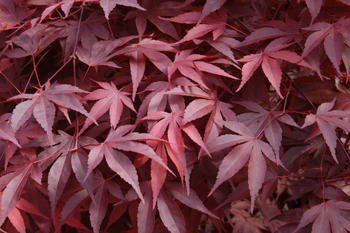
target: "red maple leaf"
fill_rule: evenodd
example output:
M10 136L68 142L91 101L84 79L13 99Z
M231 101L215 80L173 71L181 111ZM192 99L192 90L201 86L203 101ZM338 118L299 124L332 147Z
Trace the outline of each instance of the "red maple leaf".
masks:
M118 47L135 38L137 37L135 36L126 36L128 37L124 37L110 41L105 40L101 41L96 41L92 46L92 47L85 48L87 47L77 47L77 49L76 54L81 61L90 66L96 66L103 65L112 67L119 68L114 62L110 61L108 61L112 56L113 58L113 50Z
M60 24L61 28L62 27L58 34L61 39L62 37L61 44L65 61L71 56L75 56L75 54L72 54L76 45L76 42L80 42L84 48L91 48L93 44L97 42L99 37L106 40L111 39L109 31L103 26L106 20L103 16L99 15L95 12L92 12L88 17L79 24L79 22L74 20L67 20L64 25ZM79 35L76 34L79 26Z
M127 96L131 94L129 93L118 89L112 81L110 84L103 82L99 82L95 81L104 89L97 89L85 96L85 100L98 100L91 109L90 114L93 118L97 120L99 118L109 110L110 119L110 123L113 128L115 128L119 122L124 106L124 105L136 112L136 110L134 109L132 100ZM90 126L93 122L91 119L87 118L80 132L81 133Z
M269 26L256 29L241 42L240 46L244 46L259 42L265 40L276 38L283 44L288 44L293 40L298 43L300 43L302 39L302 35L300 31L300 23L290 19L287 14L285 22L281 20L275 20L266 22L261 25L265 26Z
M293 232L294 233L310 223L314 222L312 228L312 233L323 232L341 232L350 231L350 223L349 219L350 215L349 211L350 209L350 203L342 201L330 200L314 206L312 207L304 213L302 218L298 226Z
M8 121L10 119L11 115L9 114L2 114L4 115L0 116L0 139L8 140L12 142L18 146L19 148L20 146L20 145L16 138L15 139L15 134L13 130Z
M310 31L315 31L309 35L305 43L305 47L303 51L302 57L305 57L323 41L324 48L327 55L333 64L334 68L336 69L339 74L341 74L340 69L340 63L344 49L344 43L350 40L350 35L347 29L350 25L350 19L346 19L344 16L337 21L333 24L325 22L319 22L312 25L302 29Z
M104 142L92 148L88 156L88 169L85 178L86 179L92 171L102 160L104 156L107 163L110 168L133 187L142 201L144 200L140 189L136 170L130 159L123 153L119 150L126 151L132 151L147 156L170 171L159 156L147 145L136 141L153 140L162 140L146 133L140 133L130 132L134 126L130 125L123 125L114 130L112 129Z
M209 194L210 196L220 184L229 179L234 175L249 161L248 166L248 181L251 198L251 211L253 209L258 192L262 185L263 184L266 170L266 163L263 154L273 162L279 165L282 165L279 157L275 155L270 145L256 137L252 130L240 122L228 121L223 122L223 125L239 135L229 134L221 135L208 144L208 148L210 152L213 152L221 150L231 146L235 146L224 158L220 166L215 183Z
M227 16L227 12L222 8L217 12L213 12L209 14L212 9L204 8L202 13L197 11L189 12L176 16L172 18L165 19L172 22L192 24L198 24L191 29L187 33L182 39L175 43L176 44L199 38L205 35L211 31L213 35L213 40L216 40L219 36L223 34L226 28ZM216 1L218 4L222 4L222 0ZM211 2L211 0L207 6L214 2ZM199 22L203 22L198 25Z
M162 41L145 38L135 44L130 45L117 51L113 56L124 54L130 57L130 69L132 80L133 88L133 92L132 96L135 100L137 89L142 79L145 72L146 64L146 57L163 73L167 75L168 71L167 69L171 63L170 58L159 51L176 51L176 49L169 44Z
M335 150L337 142L337 137L336 133L335 128L338 127L346 131L346 132L350 132L350 125L348 121L344 120L344 118L349 118L349 113L339 110L331 110L335 103L335 99L331 102L327 102L320 105L317 110L316 114L311 114L306 116L305 121L302 127L303 128L307 126L311 125L316 122L319 130L324 138L328 146L335 161L338 162L336 155L336 151Z
M104 11L106 19L109 19L109 15L112 10L117 6L115 5L121 5L126 6L133 7L137 8L141 10L146 10L138 4L137 0L99 0L99 2Z
M19 2L14 0L10 0L8 1L4 1L0 2L0 32L4 30L5 30L13 29L20 26L20 23L34 12L36 10L30 10L25 6L20 6Z
M247 55L237 61L248 62L242 66L242 81L240 85L237 90L238 92L250 78L258 67L261 65L263 71L271 84L276 90L280 97L283 98L283 97L280 91L280 85L282 77L282 71L280 63L278 61L279 59L305 66L311 68L307 63L303 61L301 57L297 54L291 51L287 50L280 50L288 46L288 44L277 44L275 40L267 46L263 52L252 54Z
M62 85L55 83L51 85L48 81L44 86L46 90L40 89L34 94L20 94L12 97L7 100L24 99L30 99L16 105L16 106L11 117L11 125L14 131L16 131L33 115L34 117L46 132L48 135L49 142L53 144L52 128L54 121L56 110L55 105L56 105L63 109L71 109L81 113L90 118L93 122L97 123L93 117L86 111L81 103L78 98L74 96L73 92L82 93L88 93L82 90L77 87L66 84L62 84Z
M238 121L242 123L251 128L254 133L258 133L263 132L266 138L269 143L273 148L277 156L279 154L282 138L282 129L279 122L281 122L295 127L299 127L292 118L289 114L284 114L279 111L272 111L270 112L261 107L260 105L254 102L248 101L241 101L237 103L256 113L244 113L237 116Z
M217 92L213 90L209 92L195 86L187 86L183 87L179 86L167 92L167 94L178 95L182 95L186 96L195 97L196 99L189 103L185 109L183 122L185 123L190 122L211 113L210 118L207 124L205 129L204 140L205 143L209 143L212 140L218 136L223 126L222 122L225 120L232 121L236 120L236 114L230 109L233 107L232 105L219 100L217 96Z
M40 184L42 176L42 171L37 163L33 163L27 156L22 155L18 155L13 157L10 161L13 166L6 171L6 173L3 172L0 179L2 195L1 196L1 211L0 226L5 221L8 215L15 207L20 199L23 190L29 179L31 178Z
M238 79L237 78L229 74L225 71L218 67L208 62L198 61L207 58L206 56L198 54L191 54L193 50L185 50L177 53L175 57L173 62L167 67L169 81L177 69L182 75L191 79L202 86L207 87L203 81L199 71L227 77L234 79Z

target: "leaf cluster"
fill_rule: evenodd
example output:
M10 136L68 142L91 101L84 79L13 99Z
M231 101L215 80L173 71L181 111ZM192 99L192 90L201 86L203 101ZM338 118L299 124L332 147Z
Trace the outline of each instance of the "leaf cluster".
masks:
M181 233L190 232L278 233L285 232L350 232L349 148L350 144L350 91L348 83L350 76L350 0L232 0L9 0L0 2L0 228L2 232L142 232L146 233L161 232Z

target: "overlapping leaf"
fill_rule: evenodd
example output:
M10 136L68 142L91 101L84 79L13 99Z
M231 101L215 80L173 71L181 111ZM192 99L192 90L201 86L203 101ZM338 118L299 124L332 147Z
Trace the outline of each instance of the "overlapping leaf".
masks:
M115 130L112 129L104 142L99 145L95 147L89 152L88 159L88 170L86 176L87 177L98 164L102 161L104 156L109 167L119 175L133 187L136 191L139 197L143 200L143 197L140 189L137 175L136 170L131 161L125 154L118 150L126 151L130 151L142 154L150 158L154 161L158 163L167 169L169 169L164 163L161 158L147 145L136 141L153 140L161 140L151 135L144 133L144 134L129 132L134 127L131 125L123 125L125 126L120 126Z
M255 136L252 130L241 123L232 121L225 121L223 125L239 135L229 134L222 135L213 140L208 146L209 151L213 152L221 150L231 146L235 146L224 158L220 166L215 183L209 194L210 195L225 181L229 179L234 175L248 162L248 181L251 198L251 210L253 210L255 202L258 192L261 187L264 180L266 169L266 163L263 154L273 162L279 165L282 165L279 157L275 155L270 145Z
M85 96L85 100L98 100L91 109L90 114L93 118L97 120L104 114L109 110L110 122L111 126L115 129L119 122L121 115L123 111L124 105L136 112L134 108L132 100L128 97L129 93L118 89L112 81L110 84L103 82L96 82L104 89L97 89ZM82 132L90 126L94 122L89 118L87 118L80 132Z
M115 56L125 54L130 57L130 70L132 79L133 89L133 93L132 95L134 100L136 95L137 89L142 79L145 72L146 58L148 58L162 73L167 74L168 72L167 68L171 63L170 58L159 51L177 51L174 47L167 43L162 41L145 38L138 43L130 45L120 50L113 54Z
M20 94L12 97L8 100L21 99L30 99L16 105L16 106L11 117L11 125L14 131L16 131L33 115L34 117L47 133L49 142L53 144L52 128L54 121L56 109L55 106L56 105L64 109L70 109L74 110L83 114L89 118L96 123L95 119L86 111L81 103L78 98L73 95L74 92L79 93L88 93L82 90L77 87L66 84L62 84L62 85L55 83L51 85L48 81L45 85L45 90L40 89L34 94Z
M98 41L93 44L92 47L78 47L76 52L79 59L86 64L90 66L98 66L103 65L112 67L116 68L120 68L113 62L111 61L107 61L113 56L112 54L114 49L122 45L130 40L135 38L135 36L128 36L130 37L125 37L121 38L111 41Z
M191 54L193 50L185 50L176 54L174 61L168 66L167 71L168 77L170 80L172 76L177 70L183 75L191 79L205 88L206 86L202 79L201 74L197 70L217 75L228 77L233 79L237 79L237 78L229 74L225 71L218 67L208 62L198 61L206 58L206 56L198 54Z
M350 231L350 224L349 217L350 203L342 201L331 200L329 201L321 203L312 207L304 213L302 218L298 226L293 232L294 233L301 229L303 227L313 222L312 233L323 232L343 232Z
M6 219L8 215L15 207L20 199L23 190L29 178L34 179L37 183L41 183L42 171L39 166L31 161L25 156L20 155L12 158L11 163L15 164L18 166L10 168L14 171L8 174L1 177L2 186L6 186L4 190L2 190L1 201L1 212L0 225L2 225ZM10 181L5 179L10 178Z
M332 102L324 103L319 106L317 110L316 114L311 114L305 117L305 121L302 127L303 128L307 126L311 125L316 122L319 130L324 138L328 146L335 161L338 162L335 149L337 142L337 137L336 133L335 128L338 127L346 131L346 132L350 132L350 124L343 118L349 118L349 113L339 110L331 110L334 106L335 102L335 98Z
M172 18L166 19L173 22L190 24L198 24L191 29L190 29L184 37L175 44L177 44L202 37L212 31L213 40L216 40L219 36L223 34L226 28L227 12L222 8L217 12L219 13L214 12L210 14L209 13L216 10L208 8L207 7L211 5L219 5L223 3L221 0L220 1L212 2L208 0L208 4L205 5L208 6L204 8L202 13L197 11L189 12L182 14ZM198 25L199 22L203 22Z
M167 92L168 94L189 96L191 97L195 97L196 99L189 103L184 112L184 117L183 122L185 123L190 122L211 113L210 118L207 125L205 130L204 141L206 143L208 143L219 135L223 127L222 123L224 119L227 120L232 121L236 120L236 115L231 109L233 106L218 99L216 91L207 92L202 89L198 87L191 86L183 87L177 87Z
M271 84L276 90L280 97L283 98L282 94L280 91L280 85L282 77L282 71L281 66L277 59L279 59L305 66L311 68L307 63L303 61L299 55L291 51L287 50L281 50L289 45L283 44L276 45L276 43L272 43L263 50L265 51L254 54L249 54L238 60L242 62L248 62L242 66L242 82L237 90L238 92L251 77L258 67L261 65L263 71L266 76Z
M258 133L263 132L270 145L272 146L276 155L278 155L280 149L282 138L282 129L280 125L279 121L286 124L296 127L299 127L294 121L290 115L277 111L269 112L264 109L256 103L248 101L242 101L237 103L244 106L250 110L257 113L246 113L240 114L237 118L239 122L243 123L251 129L254 133Z
M137 0L99 0L99 2L104 11L106 19L109 19L109 15L112 10L117 6L115 5L121 5L126 6L133 7L137 8L141 10L146 10L138 4Z
M305 43L305 47L303 51L302 57L306 56L314 49L323 42L324 48L327 55L333 64L334 68L340 73L340 62L342 57L343 49L345 45L343 44L350 40L350 36L347 29L350 25L350 20L343 17L334 23L333 24L325 22L319 22L303 29L310 31L315 31L311 34L310 34Z

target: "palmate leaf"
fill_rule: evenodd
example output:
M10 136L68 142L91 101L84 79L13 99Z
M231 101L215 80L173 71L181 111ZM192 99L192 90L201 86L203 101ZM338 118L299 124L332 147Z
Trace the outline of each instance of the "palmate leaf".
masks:
M161 190L160 194L159 194L157 202L157 206L161 220L170 232L175 233L181 233L186 231L184 217L179 207L175 201L163 190Z
M177 69L182 75L191 79L202 86L207 88L204 83L200 74L196 69L200 71L223 76L228 77L233 79L237 79L237 78L229 74L225 71L218 67L208 62L198 61L207 57L199 54L191 54L193 50L185 50L177 53L172 64L167 68L168 74L169 81Z
M279 111L274 111L270 112L261 107L260 105L254 102L248 101L241 101L237 103L256 113L244 113L237 116L238 121L245 124L247 126L255 133L263 132L270 145L272 146L277 156L279 154L282 138L282 129L279 122L287 124L295 127L299 127L294 121L290 115L283 113Z
M202 13L198 21L198 24L208 15L212 12L213 12L219 9L225 2L225 0L207 0L203 8Z
M168 72L167 68L172 63L169 57L160 51L177 51L174 47L167 43L159 40L155 40L147 38L140 40L137 44L133 44L119 50L112 55L116 56L124 54L130 57L130 71L132 79L133 89L132 97L135 99L137 89L143 77L145 70L146 63L146 58L150 60L162 73L167 74Z
M41 182L42 171L39 166L31 161L25 156L20 155L12 158L11 163L16 165L12 166L11 170L15 170L10 174L11 178L10 180L6 180L6 175L2 176L1 178L2 185L7 187L2 191L1 200L1 210L0 225L2 225L6 219L8 215L15 207L19 201L23 190L29 179L31 178L38 183L42 183Z
M240 43L240 46L244 46L270 39L284 38L279 40L284 44L290 43L293 40L298 43L300 43L302 39L302 35L300 31L300 23L296 22L286 15L285 22L280 20L275 20L266 22L261 25L268 27L263 27L255 30L249 35Z
M312 228L312 233L323 232L343 232L350 231L350 223L349 219L350 215L349 211L350 209L350 203L342 201L331 200L329 201L321 203L312 207L304 213L302 218L298 226L293 232L294 233L298 232L298 230L312 222L314 222Z
M182 43L187 41L196 39L201 37L211 32L213 36L213 40L216 40L219 36L223 34L226 28L227 12L223 8L219 9L217 13L215 12L210 13L209 11L215 11L215 9L204 8L202 13L197 11L189 12L176 16L172 18L164 19L173 22L189 24L198 24L190 29L187 33L182 39L175 43L176 44ZM213 2L208 0L208 5L209 7L212 3L216 4L220 4L224 3L221 0Z
M209 194L210 195L217 189L220 184L229 179L234 175L249 161L248 166L248 182L251 198L251 211L253 210L257 194L264 180L266 169L266 163L263 154L270 160L278 165L282 165L279 157L275 155L270 145L256 137L250 128L239 122L231 121L225 121L223 125L239 135L227 134L221 135L208 144L208 148L210 152L213 152L221 150L231 146L236 146L224 158L220 166L215 183Z
M242 81L240 85L236 91L239 91L244 85L248 81L259 66L261 65L263 71L266 76L271 84L276 90L279 96L283 99L283 97L280 91L280 85L282 77L282 71L280 63L276 60L279 59L284 60L293 63L305 66L306 67L311 68L299 55L294 52L287 50L280 50L290 45L286 44L277 44L278 41L274 41L267 46L264 51L256 54L249 54L238 60L242 62L248 62L242 66Z
M9 114L5 114L1 116L0 117L0 139L8 140L12 142L18 146L19 148L20 146L20 145L16 138L15 139L15 134L12 128L7 120L9 119L11 115Z
M109 31L102 25L107 21L104 17L100 15L96 12L92 12L80 25L77 20L66 20L67 24L61 29L59 33L59 37L62 38L61 43L62 48L64 56L64 60L66 60L71 56L76 54L72 54L76 45L76 41L80 41L83 48L92 48L92 45L98 41L98 38L101 38L105 40L110 40L111 38ZM79 34L76 34L77 30L79 30ZM93 53L97 51L90 51Z
M118 150L129 151L142 154L150 158L171 172L169 168L164 163L160 157L147 145L136 141L155 140L163 141L147 133L134 133L129 131L135 126L129 125L125 125L123 126L119 126L115 131L112 128L105 141L99 145L94 147L89 153L88 157L88 170L85 178L87 178L92 171L102 160L104 156L108 165L108 166L133 187L140 198L143 202L143 197L139 185L138 178L135 167L127 156Z
M171 2L157 1L158 2L150 1L142 1L141 6L147 10L137 10L129 11L125 17L124 20L135 18L135 22L138 33L139 36L143 36L146 30L147 26L147 21L153 24L159 31L172 37L177 40L179 40L178 32L173 24L165 19L160 17L167 16L171 16L180 12L182 12L182 9L178 7L183 3L175 1Z
M45 90L40 89L34 94L20 94L12 97L8 100L22 99L24 98L29 100L17 104L15 108L11 117L11 125L14 131L16 131L33 115L34 117L46 132L47 133L49 142L53 144L52 126L54 122L55 112L56 111L55 106L56 105L62 108L68 108L74 110L83 114L89 118L95 123L98 124L93 117L86 111L81 103L78 98L73 95L74 92L81 93L88 93L82 90L77 87L66 84L62 84L62 85L55 83L51 85L48 81L45 85Z
M345 19L347 18L343 17L339 19L339 20L332 24L325 22L319 22L312 25L302 29L310 31L315 31L310 34L305 43L305 47L303 51L302 57L306 57L309 53L323 42L324 48L327 56L328 56L337 72L340 74L340 63L344 49L344 44L350 39L350 35L347 30L350 24L350 19ZM346 61L343 62L346 63Z
M130 7L134 7L141 10L146 10L138 4L137 0L99 0L99 2L101 6L104 11L106 19L109 19L109 15L112 10L117 6L115 5L121 5Z
M185 124L192 121L202 117L210 113L210 118L205 129L205 133L203 139L204 143L208 143L212 140L218 136L223 127L222 121L227 120L232 121L236 120L236 115L231 109L233 106L230 104L219 100L217 96L217 90L207 91L195 86L185 86L183 87L179 86L165 93L169 94L194 97L197 98L191 102L187 105L185 109L183 122ZM205 147L201 147L205 150Z
M77 49L76 54L81 61L90 66L99 66L103 65L112 67L116 68L120 68L114 62L110 61L107 61L113 56L112 54L114 49L121 46L131 40L137 38L137 36L125 36L127 37L123 37L113 40L109 40L97 41L90 47L77 47Z
M43 147L48 147L39 154L36 160L42 169L45 170L51 165L48 175L48 192L50 203L52 217L55 218L56 208L57 204L63 193L72 171L73 170L77 179L80 183L87 191L94 201L94 196L92 190L92 181L90 177L84 181L87 169L87 156L85 151L77 149L86 144L97 144L97 141L91 138L85 136L77 137L72 136L62 131L59 131L59 135L53 135L54 142L53 146L46 145L41 142L45 141L47 145L47 137L46 135L40 137L33 141L30 145L39 145Z
M93 118L97 120L99 118L109 110L110 122L111 126L115 129L119 122L124 106L124 105L136 112L134 108L132 100L128 97L129 93L118 89L112 81L110 84L103 82L99 82L95 81L104 89L97 89L92 92L85 97L86 100L98 100L91 109L90 114ZM89 118L87 118L80 132L81 133L90 126L94 122Z
M34 12L34 10L30 10L25 6L21 6L21 4L18 4L18 1L10 0L8 1L1 1L0 4L0 32L18 27L20 23Z
M306 116L305 121L302 127L303 128L307 126L311 125L316 122L330 150L334 160L338 162L336 155L336 151L335 150L337 142L337 137L336 133L335 128L338 127L346 131L346 132L350 132L350 123L342 118L349 118L350 114L344 111L338 110L331 110L334 106L335 102L335 98L332 102L327 102L320 105L317 110L316 114L311 114Z

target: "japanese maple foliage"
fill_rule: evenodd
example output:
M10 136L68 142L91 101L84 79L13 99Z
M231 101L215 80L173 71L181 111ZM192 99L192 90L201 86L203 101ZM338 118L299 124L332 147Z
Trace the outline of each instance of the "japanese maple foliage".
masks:
M8 0L0 3L0 232L145 232L169 232L174 233L197 232L277 233L294 232L350 232L350 155L350 84L350 0L117 0Z

